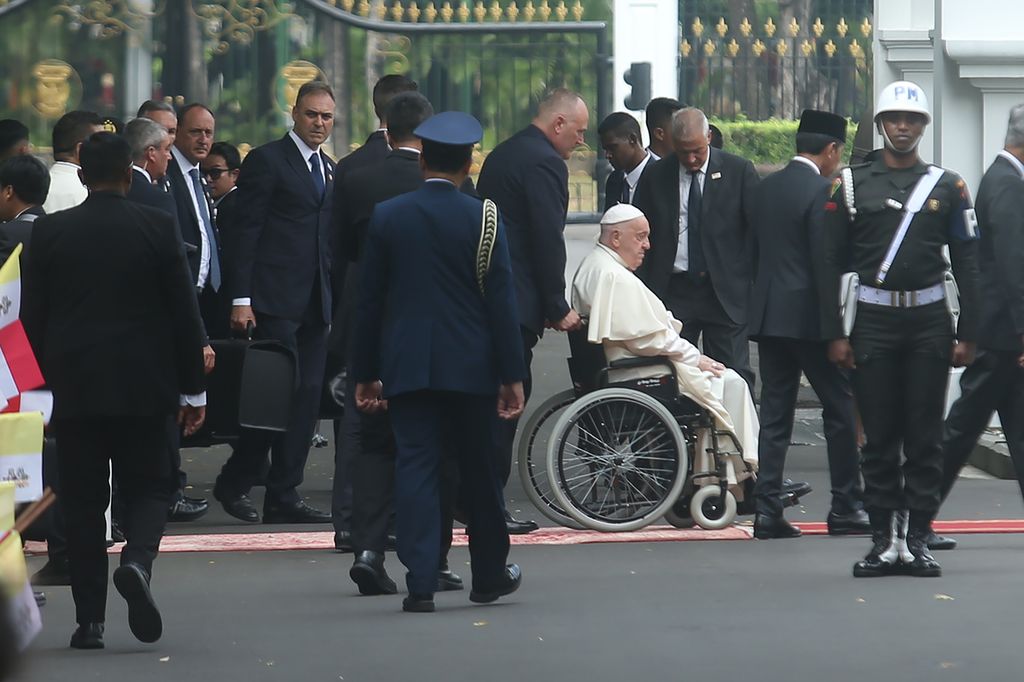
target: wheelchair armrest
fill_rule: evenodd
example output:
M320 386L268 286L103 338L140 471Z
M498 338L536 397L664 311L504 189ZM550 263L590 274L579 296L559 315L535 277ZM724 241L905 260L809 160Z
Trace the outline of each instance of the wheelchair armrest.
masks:
M663 365L671 368L672 364L670 360L663 356L654 356L650 357L640 357L626 358L610 362L607 369L614 370Z

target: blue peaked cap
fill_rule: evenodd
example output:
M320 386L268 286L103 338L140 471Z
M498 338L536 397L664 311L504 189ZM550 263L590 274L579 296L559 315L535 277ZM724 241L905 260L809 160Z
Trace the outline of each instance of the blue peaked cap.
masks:
M483 133L481 124L472 116L463 112L449 111L436 114L429 118L416 128L413 134L420 139L436 143L457 146L466 146L475 144L482 139Z

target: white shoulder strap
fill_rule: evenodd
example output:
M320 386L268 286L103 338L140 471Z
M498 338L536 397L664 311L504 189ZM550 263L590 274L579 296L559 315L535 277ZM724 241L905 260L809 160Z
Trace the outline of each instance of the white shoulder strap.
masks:
M857 210L855 206L855 198L853 176L852 168L848 166L841 169L841 178L844 195L844 200L846 204L850 221L852 222L856 219Z
M476 278L481 295L485 293L485 279L489 270L498 227L496 203L489 199L484 199L483 203L481 231L476 254Z
M930 166L927 172L916 184L904 207L903 217L892 242L890 244L876 277L876 285L882 285L891 266L906 236L909 227L914 217L924 205L925 201L945 171L939 166Z

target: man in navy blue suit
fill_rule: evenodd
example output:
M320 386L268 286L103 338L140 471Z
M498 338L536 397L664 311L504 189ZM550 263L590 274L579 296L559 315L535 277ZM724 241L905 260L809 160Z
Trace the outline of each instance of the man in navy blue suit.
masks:
M441 510L438 473L446 451L458 457L462 501L468 520L473 585L470 601L487 604L518 589L522 573L516 564L505 565L509 549L500 473L491 452L498 417L508 420L518 417L524 405L523 380L527 375L521 343L515 290L505 232L495 215L493 240L482 238L485 206L457 190L469 173L473 145L483 137L479 122L464 113L446 112L430 118L414 131L422 141L421 167L427 180L420 189L376 205L366 239L353 360L357 408L369 413L389 409L397 448L395 481L398 556L408 570L405 612L432 612L440 562ZM480 258L481 243L493 243L490 258Z
M217 480L213 494L230 514L246 521L259 521L259 516L247 494L261 472L267 453L271 449L271 466L267 476L263 519L264 523L327 523L331 516L304 504L298 493L318 413L331 309L329 240L334 164L320 148L333 129L335 102L333 92L328 84L314 80L300 87L292 113L294 128L284 137L253 150L244 160L238 182L238 219L225 237L227 281L232 302L231 327L242 332L252 323L257 337L277 340L292 350L296 359L297 380L287 432L273 436L251 430L243 434Z

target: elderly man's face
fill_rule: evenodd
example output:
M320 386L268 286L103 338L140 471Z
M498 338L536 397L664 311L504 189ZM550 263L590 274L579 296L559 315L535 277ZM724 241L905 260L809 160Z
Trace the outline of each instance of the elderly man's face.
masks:
M644 217L640 217L614 227L611 236L611 246L622 259L630 270L634 271L640 267L650 246L649 238L650 234L649 221Z
M705 134L699 129L685 136L674 136L673 141L673 148L680 163L687 171L694 172L702 168L709 155L710 143L710 131Z

